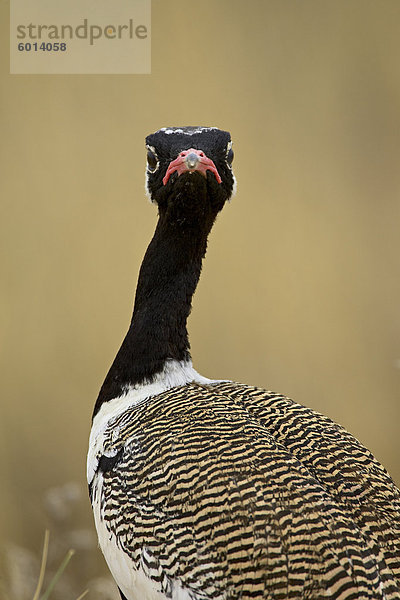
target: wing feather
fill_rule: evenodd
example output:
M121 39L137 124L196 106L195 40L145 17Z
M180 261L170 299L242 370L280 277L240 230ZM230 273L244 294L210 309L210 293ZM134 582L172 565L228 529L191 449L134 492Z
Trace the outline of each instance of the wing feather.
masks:
M120 455L114 467L102 473L102 512L107 528L138 570L147 564L147 574L167 597L173 598L174 581L194 598L214 598L218 600L258 598L281 599L330 597L334 599L399 598L400 590L393 575L399 554L395 539L396 525L392 524L398 494L386 472L355 439L329 420L284 398L261 390L228 382L214 385L192 384L165 392L126 412L110 424L106 437L106 455ZM116 427L120 433L116 442L112 433ZM373 521L373 506L379 507Z

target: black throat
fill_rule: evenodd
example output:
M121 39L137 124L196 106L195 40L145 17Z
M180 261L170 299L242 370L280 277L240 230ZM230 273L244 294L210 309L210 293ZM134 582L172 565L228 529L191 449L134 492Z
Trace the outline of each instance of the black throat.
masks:
M159 206L159 218L154 235L147 249L140 269L131 324L124 340L104 381L95 405L93 417L97 414L102 404L121 395L126 387L151 381L154 376L162 371L168 358L186 362L190 359L188 334L186 324L191 308L191 301L200 276L202 260L206 252L208 235L211 229L218 211L207 202L205 180L199 187L184 177L174 185L174 193L163 206Z

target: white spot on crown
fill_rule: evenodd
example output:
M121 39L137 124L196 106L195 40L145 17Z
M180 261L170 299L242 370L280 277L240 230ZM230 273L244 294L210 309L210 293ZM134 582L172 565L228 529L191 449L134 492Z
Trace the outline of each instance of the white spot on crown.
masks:
M204 131L215 130L219 128L215 127L190 127L186 128L170 127L165 127L158 130L166 134L177 134L192 135L200 133Z

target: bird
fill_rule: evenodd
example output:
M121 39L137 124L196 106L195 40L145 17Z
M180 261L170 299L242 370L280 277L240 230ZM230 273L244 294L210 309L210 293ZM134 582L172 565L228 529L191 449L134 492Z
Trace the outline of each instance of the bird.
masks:
M89 492L100 547L123 600L323 600L391 600L400 598L400 492L386 470L358 440L331 419L278 393L230 380L213 380L199 374L192 365L187 320L205 256L208 236L218 215L235 192L236 182L232 167L234 154L230 133L212 126L164 127L146 137L146 188L150 199L158 208L158 222L139 271L132 318L126 335L101 388L93 412L87 463Z

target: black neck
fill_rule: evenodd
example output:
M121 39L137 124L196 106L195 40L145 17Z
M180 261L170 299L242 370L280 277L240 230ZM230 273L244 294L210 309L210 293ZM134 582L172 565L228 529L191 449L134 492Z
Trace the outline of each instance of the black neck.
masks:
M103 403L119 396L126 386L138 384L151 380L154 375L162 371L167 359L182 361L190 359L188 334L186 324L191 308L191 300L200 276L202 261L206 251L208 234L215 219L215 215L200 219L177 218L170 210L162 213L160 209L160 215L155 232L146 252L139 274L132 320L128 332L106 377L96 403L93 416L97 413Z

